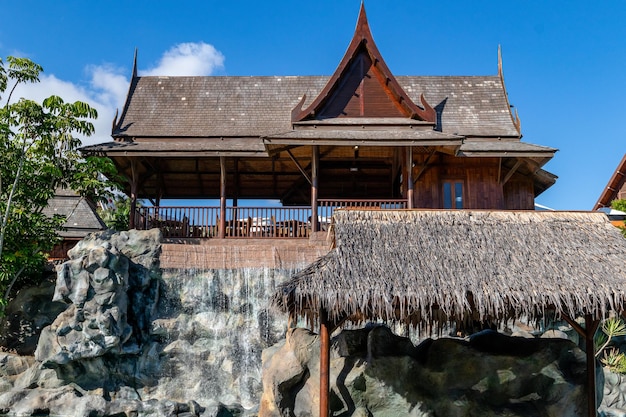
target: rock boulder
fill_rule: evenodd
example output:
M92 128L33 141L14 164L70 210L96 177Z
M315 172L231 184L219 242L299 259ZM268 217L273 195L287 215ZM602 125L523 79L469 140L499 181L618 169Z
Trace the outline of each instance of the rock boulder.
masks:
M584 416L586 412L585 379L585 354L570 341L561 339L528 339L505 336L491 331L475 335L469 340L446 338L425 341L415 348L408 339L394 335L387 327L379 326L353 331L344 331L334 338L331 353L331 383L330 406L334 415L349 416L504 416ZM263 391L259 417L300 416L317 416L319 408L319 340L317 335L301 329L289 330L285 342L266 350L263 359Z

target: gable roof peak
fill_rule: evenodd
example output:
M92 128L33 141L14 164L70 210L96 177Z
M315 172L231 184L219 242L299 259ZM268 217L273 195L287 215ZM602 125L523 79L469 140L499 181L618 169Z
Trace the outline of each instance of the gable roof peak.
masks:
M360 117L367 116L367 109L370 105L370 111L388 117L401 116L436 123L436 112L426 101L422 93L420 97L421 107L417 106L399 84L387 66L374 41L369 25L363 1L361 3L359 14L354 34L346 52L332 76L328 81L325 87L307 108L303 109L306 96L292 111L292 122L321 118L328 118L355 115L345 111L349 108L360 108ZM380 96L386 97L385 108L380 108ZM377 98L369 102L368 96Z

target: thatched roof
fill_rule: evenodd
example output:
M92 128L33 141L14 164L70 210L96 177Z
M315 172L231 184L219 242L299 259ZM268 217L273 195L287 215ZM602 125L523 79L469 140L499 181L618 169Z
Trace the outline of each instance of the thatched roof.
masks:
M438 321L474 319L497 319L530 316L549 308L573 317L582 312L600 318L610 309L621 310L626 300L626 241L602 213L581 212L441 211L366 211L338 210L333 217L336 248L297 274L279 287L272 302L281 309L302 317L316 318L321 304L336 321L350 314L369 319L398 320L429 324Z

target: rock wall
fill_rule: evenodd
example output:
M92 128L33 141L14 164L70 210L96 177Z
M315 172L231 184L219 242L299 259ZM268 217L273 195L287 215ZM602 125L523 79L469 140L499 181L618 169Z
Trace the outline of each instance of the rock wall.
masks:
M8 309L11 320L3 328L2 346L12 352L0 351L0 415L121 416L316 416L318 408L319 345L316 334L300 329L289 331L285 340L286 317L268 312L268 299L277 285L310 260L283 249L275 251L265 267L213 268L217 262L201 258L208 252L194 246L193 259L178 260L181 268L173 268L176 252L171 252L165 270L160 263L159 231L99 233L81 242L70 254L70 260L59 268L54 288L47 281L37 288L22 289ZM333 341L331 406L335 416L584 416L584 354L569 340L511 338L495 333L482 333L466 341L455 339L428 340L415 347L409 340L392 334L386 327L342 331ZM598 379L601 398L600 416L626 416L626 383L623 376L600 371ZM232 263L245 254L244 248L226 248Z
M57 315L42 331L33 358L7 352L0 361L0 413L22 414L45 413L63 415L180 415L256 415L261 393L261 351L283 338L287 317L277 318L267 312L268 299L277 284L290 277L294 269L260 268L203 269L191 268L160 268L159 256L161 248L159 231L155 230L96 234L82 241L69 254L71 259L59 267L53 294L47 292L54 301L42 302L40 292L24 291L22 298L29 294L27 305L39 302L42 310L50 310L48 304L55 306ZM195 253L196 264L202 263L201 252ZM300 267L307 263L303 258Z
M380 417L413 416L417 417L452 416L521 416L570 417L586 415L585 376L585 354L568 339L530 339L511 337L489 331L477 334L468 341L446 338L427 340L416 347L407 339L394 335L387 327L381 326L352 331L343 331L333 339L331 353L331 386L330 407L334 416L375 416ZM319 341L317 335L303 329L289 330L285 342L266 351L263 360L263 392L259 417L299 416L319 416Z

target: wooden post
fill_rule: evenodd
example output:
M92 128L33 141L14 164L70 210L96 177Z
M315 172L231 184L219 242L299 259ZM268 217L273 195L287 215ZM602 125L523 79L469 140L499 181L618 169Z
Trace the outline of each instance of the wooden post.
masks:
M406 177L407 183L407 208L412 209L413 207L414 184L413 179L413 151L411 145L407 149L406 165L407 179Z
M596 382L596 363L594 341L594 336L599 324L599 320L593 320L591 315L587 314L585 317L585 334L586 364L588 396L588 417L597 417L597 405Z
M320 408L319 417L329 417L329 401L330 379L330 325L327 312L322 306L320 309L320 371L320 399L319 397Z
M219 234L219 238L225 238L226 218L226 174L225 157L220 156L220 215Z
M597 417L596 373L596 364L594 340L594 336L600 322L599 320L594 320L590 314L585 315L585 328L583 328L575 321L567 315L562 313L561 316L585 341L586 364L587 380L587 389L588 417Z
M311 229L313 233L319 230L318 221L318 181L319 159L319 147L315 144L312 148L312 167L311 190Z
M138 174L136 171L136 164L135 159L131 158L130 161L131 170L130 193L130 202L129 225L129 229L136 229L136 218L138 183Z

